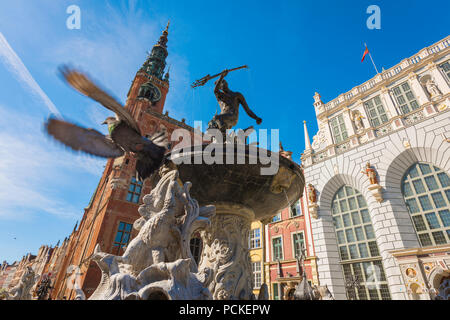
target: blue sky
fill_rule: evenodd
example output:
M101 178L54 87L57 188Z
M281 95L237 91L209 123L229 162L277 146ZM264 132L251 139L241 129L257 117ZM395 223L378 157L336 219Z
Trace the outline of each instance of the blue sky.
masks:
M307 120L311 140L317 130L312 96L317 90L325 103L376 75L370 61L360 62L366 42L379 69L388 68L448 35L449 21L440 13L449 11L450 3L444 0L348 1L170 1L138 1L16 0L0 2L0 259L12 262L29 252L36 254L41 244L55 245L57 241L70 234L76 221L80 219L101 175L105 161L70 152L53 142L42 133L42 124L51 111L61 113L64 118L105 132L100 124L109 113L96 104L67 87L57 76L57 66L68 62L87 71L123 103L133 78L170 18L169 51L168 63L171 67L171 86L166 105L171 116L177 119L185 118L188 124L201 119L205 124L217 110L211 84L193 91L189 86L191 82L207 74L246 64L251 68L228 75L230 89L243 93L254 112L264 120L260 128L280 129L280 137L285 149L292 151L297 162L304 147L302 120ZM81 30L66 29L67 7L74 4L81 8ZM381 30L368 30L366 8L374 4L381 8ZM242 116L238 126L244 128L255 123L241 111Z

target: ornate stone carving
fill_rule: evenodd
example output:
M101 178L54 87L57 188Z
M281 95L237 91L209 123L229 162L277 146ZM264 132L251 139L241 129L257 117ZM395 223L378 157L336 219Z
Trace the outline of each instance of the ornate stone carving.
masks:
M317 196L317 192L313 185L309 183L307 189L308 193L309 207L312 218L317 219L318 217L318 211Z
M251 266L248 247L248 238L250 230L250 224L254 215L251 209L240 205L224 203L218 203L216 206L216 215L212 220L211 227L201 233L203 242L203 254L199 265L201 269L213 269L214 277L209 287L214 299L220 300L249 299L254 299L252 292L252 279Z
M153 191L142 199L144 203L138 210L142 217L135 221L134 228L140 232L128 245L125 252L121 257L101 252L98 244L92 259L97 262L102 272L102 280L90 300L110 300L185 299L203 300L213 298L207 287L212 279L212 271L207 268L198 269L190 251L189 245L191 236L194 232L205 229L210 223L209 218L214 215L214 206L210 206L199 208L198 202L190 197L189 190L192 185L188 182L182 186L178 177L178 171L165 166L159 170L163 176Z
M426 90L427 88L428 93L432 99L433 98L439 96L442 94L441 92L434 81L433 78L430 77L430 78L426 80L425 85Z
M326 128L325 129L325 125L322 121L319 125L319 130L315 136L313 137L313 141L312 146L314 149L315 150L321 150L326 147L327 140L325 132Z
M278 194L289 188L296 176L292 171L284 167L280 167L277 174L274 177L272 181L270 189L272 193L277 194Z
M39 276L36 275L31 267L27 266L17 285L9 290L9 291L6 295L8 300L31 300L31 290Z

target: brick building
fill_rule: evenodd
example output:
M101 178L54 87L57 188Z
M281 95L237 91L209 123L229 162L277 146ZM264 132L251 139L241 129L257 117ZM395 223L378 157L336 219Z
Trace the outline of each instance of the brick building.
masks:
M102 176L89 204L86 208L79 227L75 228L67 243L67 253L61 264L60 271L57 276L52 294L52 299L73 299L75 295L75 280L88 298L94 292L100 280L101 272L95 262L89 261L95 247L98 243L102 251L117 255L121 255L129 241L137 234L132 226L135 220L139 218L138 208L142 201L142 196L150 192L152 183L147 179L142 183L135 180L135 160L132 156L127 154L122 157L108 160ZM153 48L147 59L136 75L129 90L125 107L132 115L137 122L142 133L146 136L150 136L162 125L166 126L169 136L176 128L183 128L193 133L193 129L182 121L176 120L163 113L166 96L169 90L169 74L164 72L166 64L165 60L167 56L168 25L157 43Z
M266 283L269 290L269 298L272 300L288 300L292 299L295 288L301 281L303 272L302 253L304 254L304 265L307 279L311 286L319 285L313 246L311 236L310 221L308 212L305 208L304 198L303 197L277 214L272 220L265 225L265 261L264 266Z

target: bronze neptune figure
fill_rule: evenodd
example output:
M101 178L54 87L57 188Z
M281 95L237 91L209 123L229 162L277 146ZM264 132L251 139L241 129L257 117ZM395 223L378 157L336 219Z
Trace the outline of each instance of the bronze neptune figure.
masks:
M209 80L219 75L221 76L215 83L214 93L221 109L221 113L215 115L208 125L208 129L218 129L225 135L227 129L230 129L237 124L239 116L239 106L241 105L250 117L256 120L257 124L261 124L262 119L255 115L249 107L243 95L238 92L234 92L229 89L228 84L224 78L227 76L230 71L237 70L247 66L237 68L223 71L219 74L214 76L207 76L195 82L192 87L195 87L203 85Z

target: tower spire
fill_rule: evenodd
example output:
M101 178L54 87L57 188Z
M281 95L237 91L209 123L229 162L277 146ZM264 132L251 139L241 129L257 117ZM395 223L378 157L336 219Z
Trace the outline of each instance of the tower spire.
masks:
M312 151L312 147L310 141L310 140L307 128L306 121L303 121L304 125L304 129L305 143L305 151L309 151L310 152Z
M141 69L143 71L149 75L155 76L155 77L163 81L163 76L166 63L166 59L168 55L167 46L170 22L169 20L165 29L159 39L157 43L153 47L151 52L147 58Z

